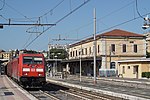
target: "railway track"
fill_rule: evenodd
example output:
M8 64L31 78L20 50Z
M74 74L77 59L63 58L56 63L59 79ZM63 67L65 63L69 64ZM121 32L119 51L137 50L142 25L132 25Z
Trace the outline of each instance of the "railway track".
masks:
M49 83L41 89L40 90L36 89L27 90L28 92L36 98L40 100L81 100L79 99L86 100L122 100L124 99L120 98L104 94L101 93L91 92L85 90L74 88L69 87L65 87L54 84ZM147 96L143 95L145 92L141 93L140 91L135 93L134 92L136 91L133 91L132 94L133 96L137 96L137 97L139 96L145 98L150 99L148 95ZM24 90L20 85L19 87L23 90ZM128 92L125 91L123 92L128 94ZM14 84L18 85L15 81Z
M96 93L83 90L74 88L64 87L52 84L48 84L50 85L46 85L43 89L42 87L42 90L29 90L29 93L36 97L37 99L42 100L124 100L121 98L115 97L103 94Z
M29 92L29 93L39 100L60 100L60 99L53 95L45 92L41 90L31 90L27 92Z
M79 99L86 100L124 100L121 98L115 97L104 94L103 94L92 92L87 91L79 89L73 88L75 89L70 89L65 91L61 90L61 92L62 92L72 95L79 97L81 98Z
M40 90L34 89L36 90L26 90L36 98L40 100L68 100L81 100L79 99L86 100L122 100L124 99L120 98L104 94L101 93L91 92L84 90L70 87L66 86L68 87L61 86L54 84L48 83L48 85L47 83L45 87ZM141 92L141 91L134 88L130 92L132 92L132 94L127 91L124 90L124 87L121 91L126 94L127 94L134 96L150 99L149 95L145 93L148 93L149 91L148 89L147 92ZM17 83L13 81L14 83L14 84L18 85ZM24 90L20 85L19 87L23 90ZM112 86L115 88L118 88L114 86ZM130 87L125 87L128 88ZM117 90L118 92L118 89Z
M90 92L85 90L69 87L64 87L59 85L48 83L44 86L42 86L44 87L39 89L37 88L29 88L25 90L30 93L32 95L39 100L124 100L121 98L115 97L104 94L97 93L93 92ZM21 86L19 87L23 89ZM16 81L15 84L17 84Z

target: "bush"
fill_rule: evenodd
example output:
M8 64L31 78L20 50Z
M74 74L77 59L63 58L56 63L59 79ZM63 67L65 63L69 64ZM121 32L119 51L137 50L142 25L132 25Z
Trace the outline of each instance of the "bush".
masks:
M146 73L145 75L146 72L142 72L142 77L146 77Z
M150 72L142 72L142 77L150 78Z

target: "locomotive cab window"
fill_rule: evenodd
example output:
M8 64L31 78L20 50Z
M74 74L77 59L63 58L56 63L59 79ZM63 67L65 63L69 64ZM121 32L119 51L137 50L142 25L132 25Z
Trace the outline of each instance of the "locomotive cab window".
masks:
M42 58L38 57L34 57L34 64L42 64Z
M32 64L33 62L32 57L23 57L23 64Z
M26 64L42 64L42 57L23 57L23 63Z

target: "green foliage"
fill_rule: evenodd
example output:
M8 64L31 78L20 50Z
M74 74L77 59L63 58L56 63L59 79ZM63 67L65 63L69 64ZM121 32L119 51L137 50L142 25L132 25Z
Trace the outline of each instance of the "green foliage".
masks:
M150 72L142 72L142 77L150 78Z
M55 49L51 49L50 52L50 59L55 59L53 58L57 59L55 58L60 59L64 59L68 58L68 54L66 50L62 49L53 48Z
M142 72L142 77L146 77L145 73L147 72Z
M150 52L147 52L146 50L146 58L150 58Z

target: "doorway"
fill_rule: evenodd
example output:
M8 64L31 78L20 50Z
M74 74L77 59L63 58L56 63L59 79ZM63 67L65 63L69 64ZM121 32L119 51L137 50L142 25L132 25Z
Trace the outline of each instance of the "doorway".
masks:
M135 78L138 78L138 71L139 65L137 65L133 66L134 70L133 68L133 74L135 74Z

